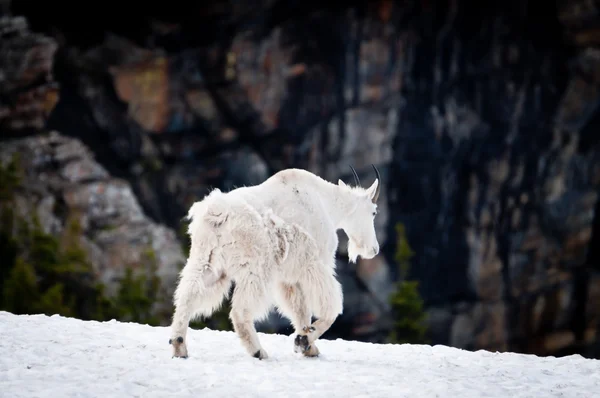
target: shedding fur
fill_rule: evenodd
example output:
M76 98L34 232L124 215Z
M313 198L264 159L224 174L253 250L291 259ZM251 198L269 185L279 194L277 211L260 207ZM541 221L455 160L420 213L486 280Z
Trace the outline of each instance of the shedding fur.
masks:
M349 258L354 262L358 257L371 258L378 254L379 248L374 226L379 190L379 177L368 189L348 186L340 180L336 186L307 171L299 169L288 169L278 173L259 185L234 189L226 194L216 188L202 200L192 205L187 216L190 221L188 230L191 240L190 256L180 275L174 295L175 310L171 327L171 342L174 357L187 357L186 333L190 321L196 318L209 316L220 307L235 282L231 303L230 318L243 346L249 355L261 359L269 357L258 339L254 322L265 318L273 307L290 320L296 331L295 350L307 356L316 356L319 352L314 342L331 326L343 309L343 293L335 272L335 253L338 246L337 229L343 229L349 238ZM312 315L318 319L311 324Z

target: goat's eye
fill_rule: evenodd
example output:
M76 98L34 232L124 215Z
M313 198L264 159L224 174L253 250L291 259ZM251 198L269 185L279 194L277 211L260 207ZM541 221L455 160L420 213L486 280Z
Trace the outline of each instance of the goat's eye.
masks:
M377 212L374 212L372 213L374 217L376 216Z

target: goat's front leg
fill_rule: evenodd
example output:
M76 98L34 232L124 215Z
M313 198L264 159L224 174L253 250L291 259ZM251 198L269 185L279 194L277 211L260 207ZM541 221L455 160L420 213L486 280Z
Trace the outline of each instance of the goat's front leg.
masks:
M311 314L308 307L304 291L298 283L292 284L282 282L277 286L276 293L277 305L279 312L290 320L295 330L296 336L294 343L294 351L303 353L308 356L315 356L319 353L317 347L309 344L307 336L315 330L311 326Z
M306 277L301 284L302 288L309 300L310 306L313 310L314 314L318 319L309 326L303 328L303 331L296 336L295 343L301 350L305 356L316 356L320 353L314 342L323 335L332 325L336 319L343 311L343 294L341 285L337 280L334 275L325 268L317 268Z
M243 346L251 356L262 360L268 358L268 354L261 346L254 324L256 319L268 314L268 304L266 301L266 289L261 279L250 273L249 276L236 280L236 283L231 303L231 308L230 317L235 331L238 335Z

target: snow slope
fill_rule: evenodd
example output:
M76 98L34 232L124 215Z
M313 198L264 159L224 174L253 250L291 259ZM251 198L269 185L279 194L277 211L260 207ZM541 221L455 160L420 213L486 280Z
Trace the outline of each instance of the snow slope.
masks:
M190 355L189 359L171 359L168 328L112 321L103 323L53 316L18 316L0 311L0 397L171 397L345 397L587 397L600 396L600 361L574 356L559 359L507 353L471 352L442 346L382 345L342 341L319 341L320 358L305 358L293 352L293 336L260 334L261 341L271 358L261 361L246 355L234 333L205 330L191 330L188 336Z

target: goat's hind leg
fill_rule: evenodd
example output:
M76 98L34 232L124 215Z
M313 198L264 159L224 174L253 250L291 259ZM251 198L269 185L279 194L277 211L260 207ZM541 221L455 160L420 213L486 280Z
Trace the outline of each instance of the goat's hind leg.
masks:
M261 346L255 327L254 322L268 315L270 306L266 296L266 286L263 280L256 275L251 273L247 276L242 278L236 278L236 283L231 302L231 308L230 317L235 331L238 335L243 346L250 355L261 360L268 358L268 354Z
M171 327L171 337L168 342L173 346L173 357L187 358L188 354L186 342L186 335L190 320L200 316L210 316L214 311L220 307L224 299L228 295L231 281L225 274L217 274L208 266L204 266L200 269L195 269L191 267L183 270L177 287L174 296L175 310Z

